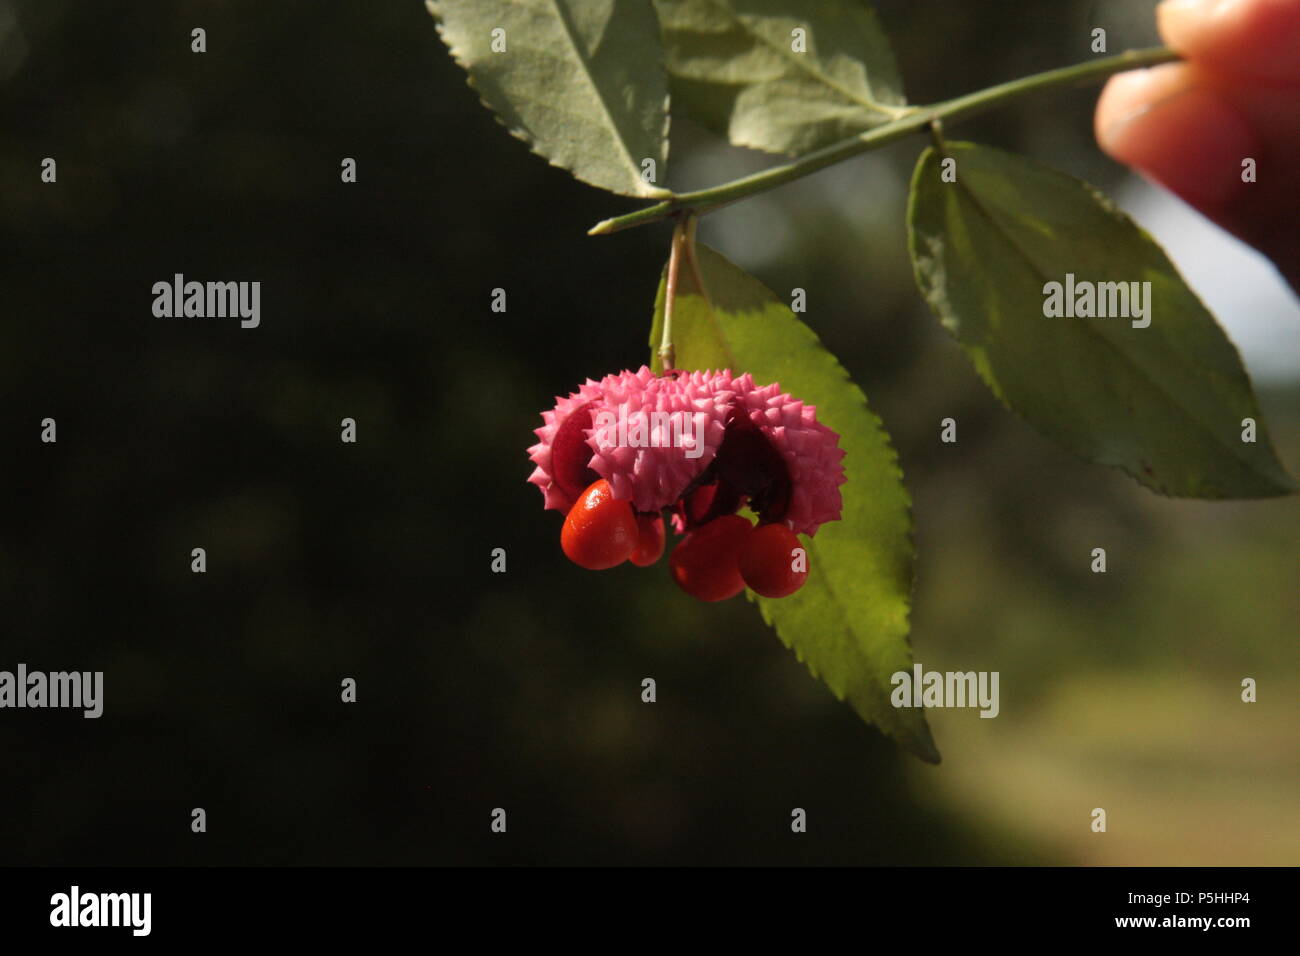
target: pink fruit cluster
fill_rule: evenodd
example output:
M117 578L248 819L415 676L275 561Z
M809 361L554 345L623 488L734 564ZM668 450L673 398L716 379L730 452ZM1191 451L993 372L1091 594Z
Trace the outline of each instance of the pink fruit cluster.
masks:
M566 539L574 543L573 557L601 535L638 540L623 559L636 550L645 558L645 544L626 524L633 519L653 538L654 520L667 511L678 533L687 535L674 553L674 578L689 591L731 596L744 587L738 569L751 537L762 542L767 567L788 564L779 560L799 533L812 536L823 523L840 519L844 473L838 435L817 420L815 408L781 391L778 383L758 387L748 373L734 378L729 371L686 372L656 376L645 367L588 381L542 414L544 425L535 431L539 441L528 450L535 467L529 479L541 489L546 507L566 514ZM738 573L726 577L726 587L692 589L688 580L718 561ZM607 568L623 547L601 537L591 553L600 553L600 566ZM708 550L695 575L679 574L677 566ZM749 521L735 514L745 504L758 516L759 527L749 536ZM605 519L618 508L610 502L626 502L629 516ZM595 496L602 510L585 506L598 481L604 489ZM773 524L788 532L788 540L776 531L760 531ZM788 588L788 579L764 590ZM570 517L587 531L570 529ZM574 515L580 498L584 504L581 515Z

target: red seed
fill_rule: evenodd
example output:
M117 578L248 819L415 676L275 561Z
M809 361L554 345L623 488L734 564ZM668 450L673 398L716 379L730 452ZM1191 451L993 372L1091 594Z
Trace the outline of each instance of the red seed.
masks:
M724 515L689 533L675 548L670 557L670 570L675 581L684 591L703 601L718 601L730 598L741 592L745 586L739 570L738 561L739 552L751 528L750 522L740 515Z
M794 593L802 587L808 576L806 552L795 533L783 523L773 523L755 527L743 542L739 557L739 571L746 585L761 596L772 598L782 598Z
M659 560L665 550L665 531L663 518L657 514L650 515L637 515L636 520L639 534L637 546L629 558L633 564L642 567L652 565Z
M579 566L592 570L600 570L617 566L629 558L637 546L640 537L635 515L629 501L615 499L607 479L599 479L584 491L566 517L561 534L561 545L566 556Z

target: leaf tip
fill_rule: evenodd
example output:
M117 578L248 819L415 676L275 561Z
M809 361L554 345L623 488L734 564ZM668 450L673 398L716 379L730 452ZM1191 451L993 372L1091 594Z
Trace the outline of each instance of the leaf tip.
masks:
M942 758L933 741L929 736L927 728L926 739L910 743L908 748L911 753L925 763L936 767L941 764Z
M930 727L922 712L919 720L902 727L888 727L880 726L881 730L896 741L903 749L925 763L934 766L941 764L941 755L934 741Z
M1274 482L1274 490L1268 497L1282 497L1296 494L1300 489L1295 480L1289 473L1282 471L1279 476Z

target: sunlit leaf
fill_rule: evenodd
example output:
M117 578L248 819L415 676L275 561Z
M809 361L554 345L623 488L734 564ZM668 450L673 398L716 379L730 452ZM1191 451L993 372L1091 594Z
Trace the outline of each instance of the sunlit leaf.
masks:
M813 538L804 538L811 572L804 588L788 598L768 599L749 594L783 641L809 669L861 715L922 759L936 763L939 758L922 709L892 707L890 675L913 667L908 638L913 555L909 499L895 453L879 419L869 410L865 396L815 334L763 285L709 248L697 245L697 259L707 298L702 293L689 266L682 269L672 325L677 368L747 370L760 385L778 381L783 389L816 407L818 419L839 433L845 453L842 520L822 525ZM651 338L653 355L659 342L663 322L664 285L661 281Z
M426 4L438 21L438 31L484 101L512 133L527 142L535 152L584 181L620 194L652 197L668 195L653 183L664 181L667 146L667 84L656 18L648 0L432 0Z
M929 148L915 167L909 213L910 244L918 285L943 324L964 348L981 376L1002 401L1045 434L1089 460L1121 468L1143 484L1163 494L1207 498L1252 498L1282 494L1295 489L1268 440L1247 374L1234 347L1155 241L1096 190L1079 180L1019 156L975 144L950 142L942 153ZM1102 301L1109 317L1048 316L1044 308L1101 311ZM944 157L955 161L955 182L943 181ZM1257 423L1255 441L1243 441L1244 419ZM1093 305L1086 306L1086 283L1092 283Z
M869 4L860 0L655 0L663 31L675 107L739 145L778 153L801 154L896 118L904 101L891 49Z

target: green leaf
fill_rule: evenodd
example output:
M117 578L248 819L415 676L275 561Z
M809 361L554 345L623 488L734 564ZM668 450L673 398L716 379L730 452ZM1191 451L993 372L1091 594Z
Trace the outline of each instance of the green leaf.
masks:
M654 180L663 182L667 148L667 85L657 23L649 0L429 0L427 6L438 21L438 32L483 99L512 134L527 142L535 152L589 184L626 195L665 198L671 194L643 178L644 160L654 160Z
M799 155L897 118L904 100L892 52L869 4L858 0L654 0L661 21L675 106L735 144L771 152ZM803 29L804 53L794 50L796 29Z
M747 370L760 385L779 381L782 389L816 407L818 419L839 433L846 454L842 520L822 525L813 538L803 538L811 572L803 588L789 598L769 599L748 595L759 604L763 617L808 668L861 715L925 761L940 760L922 709L896 709L890 704L891 674L913 667L908 639L913 554L909 500L895 453L879 419L869 410L865 396L815 334L762 284L707 247L696 246L696 259L708 299L703 295L690 267L683 263L673 318L673 334L677 368ZM660 369L656 353L663 322L664 284L661 280L651 338L653 367Z
M967 352L979 374L1002 401L1045 434L1086 459L1120 468L1160 494L1206 498L1255 498L1287 493L1295 487L1273 450L1247 376L1235 348L1156 243L1092 186L1027 159L977 144L949 142L942 155L930 147L915 169L909 208L910 247L918 285L940 320ZM1106 295L1109 317L1046 316L1049 282L1067 283L1151 283L1137 288L1147 303L1149 320L1114 316L1124 302ZM941 181L943 157L955 159L956 182ZM1242 442L1243 420L1258 422L1257 441Z

